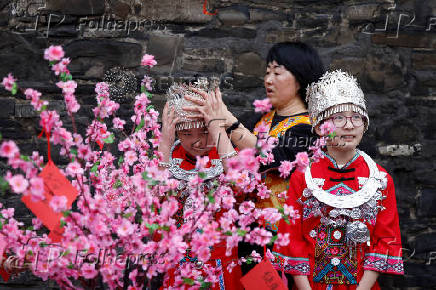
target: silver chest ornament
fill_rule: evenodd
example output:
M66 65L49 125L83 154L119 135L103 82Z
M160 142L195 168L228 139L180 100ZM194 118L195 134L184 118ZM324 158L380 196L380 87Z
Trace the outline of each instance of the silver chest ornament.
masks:
M370 173L365 183L360 190L352 194L345 196L335 196L319 187L316 178L312 178L310 167L306 168L305 177L307 188L303 191L303 196L310 199L315 199L321 203L317 206L312 206L312 210L314 210L318 213L322 212L321 207L329 206L333 208L326 217L322 214L315 214L315 216L321 216L321 223L325 225L339 226L346 225L346 240L355 244L362 243L368 243L370 240L370 232L367 225L363 221L374 224L378 211L385 209L376 202L384 198L380 191L385 189L387 185L386 173L378 170L376 163L364 152L359 151L360 155L363 157L369 168ZM315 203L312 200L311 204Z

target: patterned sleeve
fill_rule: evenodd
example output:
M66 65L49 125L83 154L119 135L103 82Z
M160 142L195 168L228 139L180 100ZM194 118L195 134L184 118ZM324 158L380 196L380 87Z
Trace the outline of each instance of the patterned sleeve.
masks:
M274 257L273 265L276 270L280 272L283 271L286 273L293 275L310 275L309 251L310 247L304 239L303 234L303 221L302 217L303 211L302 205L297 200L301 197L304 186L305 188L304 175L300 172L294 172L291 177L290 182L290 186L288 192L288 198L285 205L294 210L297 215L295 219L291 219L289 224L282 220L280 221L279 228L279 233L283 234L288 233L290 234L290 242L288 246L284 247L279 247L275 245L273 251Z
M387 173L387 187L383 193L386 197L382 204L385 209L379 212L371 239L369 250L365 255L364 264L364 269L383 273L403 275L404 271L402 256L401 238L394 185L391 176Z

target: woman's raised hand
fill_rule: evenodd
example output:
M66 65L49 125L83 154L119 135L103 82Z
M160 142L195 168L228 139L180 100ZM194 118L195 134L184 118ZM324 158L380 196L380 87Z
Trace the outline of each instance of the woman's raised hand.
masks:
M192 92L196 93L202 96L203 100L198 99L188 95L185 95L185 99L190 101L196 105L192 106L187 106L182 109L187 111L198 112L190 118L204 118L207 127L214 126L229 126L237 119L228 111L227 107L222 100L222 96L219 87L214 90L209 92L209 93L199 89L191 88Z
M173 108L169 108L168 102L167 101L163 110L162 117L162 128L161 132L160 143L167 146L172 146L175 140L175 127L178 122L180 122L179 118L175 116L174 110Z

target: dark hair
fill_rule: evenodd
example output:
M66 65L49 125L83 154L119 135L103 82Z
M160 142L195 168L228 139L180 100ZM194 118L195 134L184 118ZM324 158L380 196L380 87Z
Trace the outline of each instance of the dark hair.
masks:
M294 75L300 86L298 93L307 107L306 94L306 89L309 84L318 80L325 72L323 64L316 50L307 44L300 42L282 42L274 45L269 51L266 60L268 64L276 61L278 65L282 65Z

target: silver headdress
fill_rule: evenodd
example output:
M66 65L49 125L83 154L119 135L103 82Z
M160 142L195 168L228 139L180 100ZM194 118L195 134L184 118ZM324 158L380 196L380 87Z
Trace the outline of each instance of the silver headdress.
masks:
M327 72L322 76L318 82L313 83L308 87L306 100L308 103L308 108L311 121L312 127L316 127L320 122L328 118L332 115L336 113L350 110L358 113L362 115L366 118L365 131L368 127L369 121L365 103L364 95L355 78L349 74L340 70L336 70L331 72Z
M175 83L168 89L167 96L169 107L174 109L175 115L181 119L181 122L176 124L176 130L182 130L196 128L200 128L205 127L204 120L200 119L193 119L188 117L194 115L197 113L183 110L183 107L195 105L194 103L185 99L184 96L188 95L196 99L203 100L202 96L192 91L191 88L193 88L208 91L213 89L218 85L214 82L209 83L206 77L202 77L192 84L188 85L179 83Z

